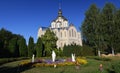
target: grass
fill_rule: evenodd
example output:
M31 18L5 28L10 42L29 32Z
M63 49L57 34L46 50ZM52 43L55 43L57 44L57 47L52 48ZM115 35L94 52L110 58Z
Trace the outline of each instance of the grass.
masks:
M76 69L76 67L74 66L64 66L55 68L53 67L19 67L19 65L18 65L21 61L22 60L19 61L11 62L4 64L0 66L0 73L101 73L100 71L99 70L99 65L102 64L103 64L103 72L102 73L110 73L108 70L111 66L111 63L118 61L120 61L120 57L110 57L111 60L109 61L105 61L97 60L93 58L94 59L90 58L87 58L88 62L89 63L85 65L81 65L80 68L81 69Z
M25 59L29 59L24 57L20 57L18 58L0 58L0 65L4 64L5 63L16 61Z

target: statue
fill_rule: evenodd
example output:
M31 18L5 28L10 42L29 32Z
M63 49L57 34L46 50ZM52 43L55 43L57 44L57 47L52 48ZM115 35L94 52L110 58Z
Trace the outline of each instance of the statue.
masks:
M56 55L54 51L52 51L52 61L55 62Z
M34 57L35 55L33 53L32 59L32 63L34 63Z
M71 57L72 55L72 62L75 62L75 54L72 53Z

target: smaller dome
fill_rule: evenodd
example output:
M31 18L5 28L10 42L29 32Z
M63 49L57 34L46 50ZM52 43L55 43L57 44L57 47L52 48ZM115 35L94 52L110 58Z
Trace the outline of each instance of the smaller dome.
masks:
M71 23L70 26L74 26L75 25Z
M63 16L62 15L62 11L63 10L59 9L58 14L59 17Z

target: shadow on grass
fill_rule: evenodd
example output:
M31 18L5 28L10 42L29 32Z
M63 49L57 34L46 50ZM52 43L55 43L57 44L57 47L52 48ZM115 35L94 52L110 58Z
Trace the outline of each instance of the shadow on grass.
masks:
M19 58L4 58L2 59L1 57L0 61L0 65L2 65L6 63L17 61L28 59L30 59L25 57L21 57Z
M27 66L22 66L10 67L1 67L0 69L0 73L20 73L26 70L33 68L33 67L26 65Z

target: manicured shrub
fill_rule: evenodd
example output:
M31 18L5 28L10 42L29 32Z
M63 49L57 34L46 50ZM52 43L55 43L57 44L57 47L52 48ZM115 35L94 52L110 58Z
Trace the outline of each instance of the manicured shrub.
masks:
M78 45L67 45L69 46L64 46L63 51L63 56L70 57L73 52L76 56L82 56L82 47Z

